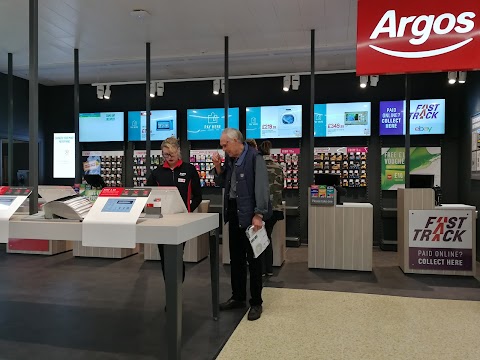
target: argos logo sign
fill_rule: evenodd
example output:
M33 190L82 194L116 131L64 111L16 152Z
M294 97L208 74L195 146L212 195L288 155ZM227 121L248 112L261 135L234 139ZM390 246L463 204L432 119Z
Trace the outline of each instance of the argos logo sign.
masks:
M463 0L459 2L454 2L443 0L423 0L414 2L399 0L386 1L382 0L358 0L357 57L357 75L375 74L421 72L457 70L467 70L480 67L480 58L476 55L480 50L479 39L480 27L480 2L472 0Z

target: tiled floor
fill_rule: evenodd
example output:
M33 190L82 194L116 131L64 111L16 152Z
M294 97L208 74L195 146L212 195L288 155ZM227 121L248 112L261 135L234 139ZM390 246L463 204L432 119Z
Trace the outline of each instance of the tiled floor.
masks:
M107 359L136 360L165 359L166 349L165 335L164 286L159 262L144 262L140 255L118 261L102 259L74 259L70 253L49 257L5 254L4 250L0 249L0 359L28 360L33 359ZM287 250L287 262L265 285L271 287L278 287L447 299L480 300L480 284L475 278L466 278L419 276L405 276L396 265L394 253L374 251L374 273L307 270L307 247ZM245 311L225 312L217 323L211 319L209 262L205 261L198 264L188 265L184 288L184 330L182 359L214 359L244 315ZM221 267L221 280L220 287L221 301L230 297L229 266Z
M321 360L382 360L386 359L405 360L476 360L480 358L480 345L477 340L480 329L480 303L476 301L445 300L311 290L265 288L264 292L265 306L261 321L250 322L244 318L231 337L217 360L255 359L270 360L284 359Z

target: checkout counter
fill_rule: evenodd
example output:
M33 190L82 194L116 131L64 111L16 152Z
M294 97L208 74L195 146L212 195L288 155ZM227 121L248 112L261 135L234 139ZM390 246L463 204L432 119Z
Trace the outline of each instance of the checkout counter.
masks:
M447 275L474 276L476 272L476 221L477 213L475 207L462 204L447 204L439 205L435 198L435 191L430 188L397 189L397 230L399 265L404 273Z
M308 230L308 268L313 269L330 269L345 270L372 271L373 239L373 205L369 203L346 203L342 204L338 197L337 191L333 183L328 185L312 185L309 189Z

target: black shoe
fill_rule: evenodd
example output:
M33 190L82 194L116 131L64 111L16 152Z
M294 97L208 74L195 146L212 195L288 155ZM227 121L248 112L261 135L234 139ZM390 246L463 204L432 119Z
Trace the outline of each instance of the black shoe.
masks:
M233 299L230 299L225 302L220 304L219 307L221 311L236 309L243 308L246 306L246 303L242 301L238 301Z
M258 319L261 317L262 311L262 306L260 305L252 305L248 314L248 319L249 321L253 321Z

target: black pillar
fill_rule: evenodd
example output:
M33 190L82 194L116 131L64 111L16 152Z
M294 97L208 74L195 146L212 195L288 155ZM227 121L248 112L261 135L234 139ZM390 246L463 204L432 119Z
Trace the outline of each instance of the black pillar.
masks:
M13 54L8 52L8 168L8 185L13 186L13 161L14 157L13 137L13 91Z
M224 70L224 77L225 87L224 91L225 121L225 127L229 126L228 118L229 110L229 37L225 35L225 49Z
M80 184L82 181L82 171L81 169L82 165L82 161L79 138L79 50L74 48L74 121L75 143L75 184Z
M151 126L150 122L151 114L150 115L151 109L150 85L151 81L151 56L150 43L146 43L146 163L145 161L146 168L146 178L148 179L150 173L151 161L151 142L150 138Z
M34 214L38 212L38 154L39 149L38 138L38 57L38 0L30 0L29 5L29 138L29 185L33 187L33 191L30 197L29 206L29 210L30 214Z
M405 117L406 121L405 144L405 188L410 188L410 102L411 92L410 88L411 83L408 73L405 76Z

